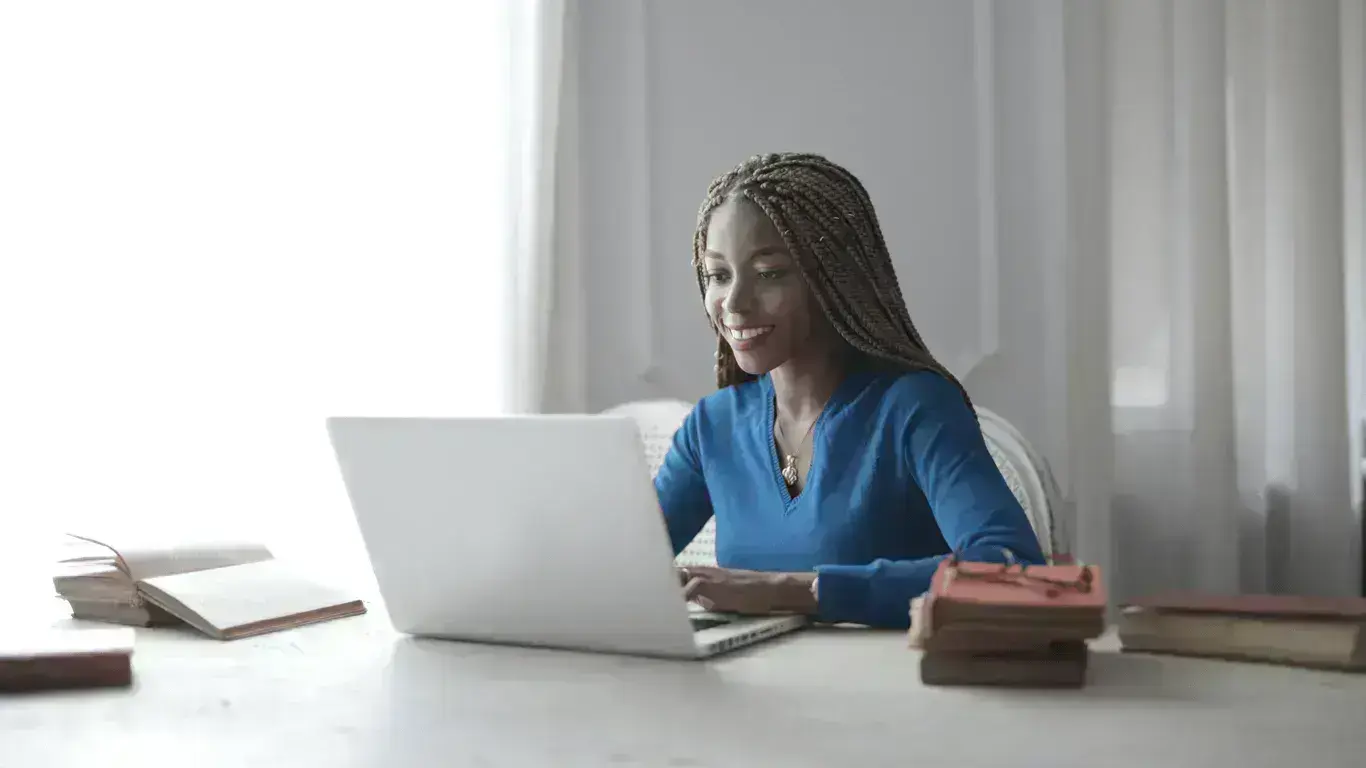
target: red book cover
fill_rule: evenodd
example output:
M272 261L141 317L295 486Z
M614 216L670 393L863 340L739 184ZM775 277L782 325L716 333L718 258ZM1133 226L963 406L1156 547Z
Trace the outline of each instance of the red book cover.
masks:
M1070 608L1103 611L1107 601L1107 594L1098 566L1081 564L1067 565L1012 565L964 561L950 558L941 562L932 579L929 595L932 600L960 603L1009 607Z

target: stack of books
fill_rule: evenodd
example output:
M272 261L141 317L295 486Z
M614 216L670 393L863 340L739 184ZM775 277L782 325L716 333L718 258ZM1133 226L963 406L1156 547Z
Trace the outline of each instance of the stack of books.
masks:
M367 612L364 603L347 592L319 582L274 558L267 548L258 544L228 541L154 541L130 539L118 543L70 535L52 581L58 596L70 605L72 618L137 626L186 624L216 639L229 640Z
M1031 566L970 562L951 557L940 563L927 593L911 603L911 645L922 650L920 669L922 682L928 685L971 685L1045 687L1079 687L1085 684L1090 641L1104 633L1107 596L1097 566L1080 564Z

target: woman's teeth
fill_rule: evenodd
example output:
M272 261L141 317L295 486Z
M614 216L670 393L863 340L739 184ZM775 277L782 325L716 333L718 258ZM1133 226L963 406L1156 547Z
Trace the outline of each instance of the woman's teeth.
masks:
M763 326L765 327L744 328L740 329L732 328L727 329L732 338L741 341L753 339L763 335L771 331L774 326Z

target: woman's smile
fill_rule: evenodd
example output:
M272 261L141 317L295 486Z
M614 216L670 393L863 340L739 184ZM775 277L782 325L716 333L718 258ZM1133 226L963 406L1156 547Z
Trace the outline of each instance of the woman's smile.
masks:
M740 351L752 349L767 340L767 336L773 329L774 325L747 325L743 326L726 326L726 335L733 349Z

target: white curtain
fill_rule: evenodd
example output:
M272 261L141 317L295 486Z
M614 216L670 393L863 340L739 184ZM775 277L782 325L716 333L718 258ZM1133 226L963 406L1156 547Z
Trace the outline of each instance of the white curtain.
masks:
M1104 3L1068 2L1065 32L1071 191L1072 402L1069 415L1079 548L1084 557L1111 564L1117 590L1126 595L1173 588L1359 595L1361 588L1361 428L1363 333L1362 198L1363 3L1359 0L1113 0Z
M436 415L495 413L538 406L552 282L550 259L563 2L512 3L145 3L134 6L6 4L0 16L0 349L0 560L12 566L22 556L44 565L45 540L59 532L227 529L264 539L277 553L368 585L368 571L325 433L324 418L333 414Z
M514 142L509 177L514 185L510 199L512 251L513 322L508 324L510 406L514 411L579 410L583 407L581 362L586 342L578 315L581 307L577 235L576 92L577 31L575 11L562 0L509 0L514 38L513 88Z

